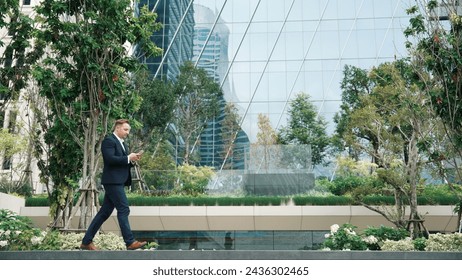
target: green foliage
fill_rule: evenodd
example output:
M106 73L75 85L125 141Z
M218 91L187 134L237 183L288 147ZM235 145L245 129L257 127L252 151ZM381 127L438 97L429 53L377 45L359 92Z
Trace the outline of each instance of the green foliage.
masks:
M112 233L102 234L100 233L95 236L94 241L95 245L101 250L126 250L126 246L123 240L123 238ZM78 250L83 239L84 233L63 233L59 236L61 244L60 250Z
M405 36L409 39L406 45L412 55L413 59L417 62L419 75L426 86L423 92L426 96L429 109L444 123L444 134L450 140L441 145L436 147L431 153L432 160L436 165L440 174L446 174L453 166L444 162L457 160L462 149L462 112L458 109L462 95L462 89L460 85L462 69L461 64L461 46L462 33L461 16L453 11L457 2L451 1L444 5L438 5L438 1L427 1L427 6L414 6L406 11L411 17L409 25L404 32ZM433 20L437 15L436 6L449 16L446 20ZM458 181L462 176L458 170L455 175Z
M43 195L34 195L34 196L26 198L25 205L28 207L44 207L49 206L49 200L47 196Z
M4 178L0 176L0 192L10 194L16 194L20 196L23 196L27 198L32 196L32 187L27 183L22 184L18 185L18 182L13 182Z
M381 248L382 251L415 251L416 249L414 245L413 240L409 237L406 238L401 240L385 240L382 245Z
M155 190L160 191L169 190L173 189L175 183L176 175L176 164L174 159L172 155L173 153L173 148L171 144L165 141L163 141L157 145L155 151L146 151L139 163L140 167L142 176L145 182L150 190Z
M84 233L61 233L58 231L43 231L37 228L34 228L30 221L27 217L20 216L8 210L0 209L0 251L46 250L78 250L82 240ZM106 234L97 234L93 240L100 250L126 250L126 246L122 237L111 232ZM151 242L148 248L157 248L157 243Z
M208 121L212 120L218 114L219 110L220 100L222 100L223 93L219 84L215 82L212 78L208 76L207 72L203 69L195 67L192 62L188 61L180 67L180 73L174 86L173 91L174 95L179 97L179 101L177 107L177 115L174 121L185 143L184 152L184 157L183 162L188 165L192 160L191 148L194 144L199 134Z
M347 142L346 136L350 133L351 114L356 109L362 107L362 97L369 94L372 88L372 82L369 78L366 70L350 65L344 65L343 78L341 83L342 95L342 102L340 106L340 112L336 113L334 117L334 121L336 124L335 133L333 137L333 144L336 150L343 152L346 148L349 152L349 156L357 160L362 152L353 145ZM359 139L373 140L367 131L359 130L355 130Z
M420 237L413 240L413 243L415 250L420 251L425 251L427 240L426 238Z
M285 204L289 201L289 197L272 197L268 196L250 197L221 197L197 196L175 195L169 194L169 196L156 196L142 195L134 193L129 193L128 195L129 204L132 206L188 206L192 205L197 206L243 206L265 205L263 206L272 205L278 205ZM29 207L50 206L47 197L42 196L40 197L34 197L26 199L26 206ZM331 205L328 202L326 205Z
M327 123L317 112L317 108L311 103L309 95L300 92L293 101L290 101L288 125L281 128L278 134L278 141L282 144L307 144L311 146L311 156L312 164L315 165L326 163L325 157L326 157L327 148L330 144L330 140L326 132Z
M136 44L149 56L161 54L161 50L149 39L153 32L162 26L155 22L157 16L145 7L140 7L138 16L135 16L131 0L99 0L78 2L43 0L36 7L36 19L40 24L40 29L36 31L37 49L47 50L47 55L40 64L34 66L33 75L39 87L39 94L48 100L47 116L41 112L40 124L44 132L45 143L49 146L48 161L39 165L43 177L51 177L53 188L51 214L56 214L70 206L74 198L74 185L68 182L77 182L82 179L81 184L93 189L99 163L99 146L114 118L128 118L140 107L141 99L138 92L133 89L131 78L142 66L135 56L128 54L125 43ZM42 158L43 154L36 157Z
M380 246L382 245L384 241L389 240L395 240L395 241L404 239L410 236L410 234L407 230L399 228L398 229L381 225L380 227L369 227L364 230L363 233L364 236L372 236L376 238L376 242L367 243L370 250L380 250Z
M331 226L331 230L329 234L326 234L325 239L322 245L323 250L367 250L367 243L355 231L357 227L350 224L343 224L341 227L335 224Z
M27 84L31 66L38 59L38 54L33 51L31 47L32 39L34 32L34 19L23 13L19 1L13 0L3 0L0 5L0 28L2 32L6 31L9 36L9 40L0 40L0 47L3 51L0 57L0 95L3 101L0 105L0 109L11 100L17 100L21 89L25 88Z
M354 201L350 198L352 197L342 196L320 196L322 197L316 196L294 196L292 199L295 205L350 205L354 204Z
M381 184L376 178L369 176L365 177L359 176L341 176L335 178L330 186L329 191L336 195L344 195L352 192L356 189L363 188L373 188Z
M198 167L193 165L185 164L177 167L177 178L176 185L174 191L177 193L195 196L206 193L206 188L210 179L211 179L214 174L213 168L205 166Z
M435 234L431 234L427 240L425 250L428 251L443 251L458 252L462 251L462 233L444 234L439 233Z
M36 228L34 228L29 218L17 215L17 214L9 210L4 209L0 209L0 250L27 250L40 249L43 241L47 235L47 233Z
M310 195L298 195L291 198L285 197L270 197L266 196L256 197L251 196L245 197L213 197L197 195L198 196L179 195L175 195L170 192L160 193L154 192L149 195L133 193L128 196L130 205L135 206L172 206L181 205L185 206L190 205L207 205L212 206L217 205L228 206L237 205L235 206L246 205L278 205L285 204L290 198L295 205L317 205L321 206L336 205L358 205L351 196L344 196L324 195L320 196ZM419 197L419 205L454 205L458 200L454 197L437 197L435 198ZM395 202L393 196L367 196L362 199L367 205L393 205ZM43 207L50 206L48 197L44 196L33 196L26 199L26 207ZM102 204L102 195L99 199Z
M131 148L138 150L144 149L146 153L150 146L163 145L155 150L156 156L166 148L162 140L165 139L165 129L168 123L172 121L178 97L173 92L173 84L169 81L165 81L158 79L153 80L149 75L148 70L143 70L136 73L134 81L136 91L142 99L139 109L133 116L142 124L142 128L135 130L131 137Z
M330 193L330 189L333 188L334 183L332 182L327 178L317 178L315 181L314 191L316 191L322 193Z
M25 150L26 144L26 140L23 136L9 132L8 129L2 128L0 130L0 147L2 148L3 156L6 157L10 157L15 154Z

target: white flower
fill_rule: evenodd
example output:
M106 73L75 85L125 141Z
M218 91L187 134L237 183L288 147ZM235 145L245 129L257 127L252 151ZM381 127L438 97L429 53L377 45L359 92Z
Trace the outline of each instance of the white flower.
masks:
M328 238L332 235L328 233L323 236L326 238Z
M11 232L12 231L8 230L4 232L4 235L8 237L9 235L10 237Z
M20 231L15 231L15 235L19 235L23 232Z
M34 236L31 238L31 242L34 246L35 245L41 244L42 240L42 238L38 236Z
M368 236L363 239L365 243L370 244L375 244L379 241L378 240L375 236L371 235Z
M8 245L8 241L0 241L0 247L4 247Z
M346 228L344 229L347 234L352 235L356 235L356 232L348 228Z
M332 234L334 234L338 231L339 227L339 225L337 224L333 224L330 228Z

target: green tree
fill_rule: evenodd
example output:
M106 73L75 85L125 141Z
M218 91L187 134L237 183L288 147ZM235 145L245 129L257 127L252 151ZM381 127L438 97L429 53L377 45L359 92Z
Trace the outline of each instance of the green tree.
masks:
M160 27L156 21L156 15L148 11L146 7L141 8L139 14L136 18L130 0L95 0L91 1L43 0L36 9L37 14L36 19L40 24L41 28L37 36L39 42L46 46L47 54L34 70L34 76L40 87L40 94L48 99L49 113L46 118L51 120L51 125L45 128L44 140L50 147L48 164L41 167L43 172L48 172L53 182L53 190L50 208L54 226L70 227L70 222L78 207L73 207L75 191L79 184L82 191L76 206L80 206L81 214L79 228L86 228L91 220L95 210L96 198L96 180L100 164L100 145L114 118L130 118L140 105L139 95L128 87L131 83L129 74L139 70L140 65L136 58L129 54L125 44L136 44L150 55L155 55L161 52L150 40L150 35Z
M370 79L366 70L350 65L344 65L343 78L341 82L342 98L341 97L342 102L340 106L340 111L334 115L334 121L336 124L335 132L332 138L332 143L336 150L342 152L346 149L348 152L349 156L357 160L360 158L360 151L355 150L353 146L348 146L344 139L345 132L351 133L347 130L349 126L351 113L356 109L362 107L361 98L370 94L372 87L372 82ZM377 147L378 145L376 139L366 131L357 130L353 132L357 135L357 139L362 139L366 141L371 142L373 146ZM373 159L373 163L377 161Z
M37 59L41 52L32 51L32 40L34 32L34 19L23 13L20 6L20 1L12 0L5 0L0 3L0 29L4 30L6 34L1 34L2 38L0 42L0 48L4 49L0 58L0 98L2 101L0 104L0 110L11 100L17 100L21 90L25 88L29 77L31 66Z
M311 103L309 95L300 92L290 103L290 107L288 111L289 117L287 126L281 128L278 134L279 142L283 144L302 144L311 146L312 160L313 165L321 164L325 163L325 158L327 149L330 143L330 140L326 132L327 122L320 116L318 114L315 106Z
M256 167L259 171L262 163L263 165L263 170L268 171L270 164L274 166L274 162L269 161L274 158L272 152L274 149L272 151L271 147L277 144L277 133L272 126L269 117L263 114L259 113L258 116L258 128L257 139L256 143L252 144L253 146L259 148L253 152L255 152L258 154L252 154L252 159L255 160ZM263 155L259 154L263 152ZM261 163L259 160L261 157Z
M424 163L426 159L420 151L419 147L426 144L426 141L432 141L431 136L435 122L425 103L425 96L421 88L421 84L411 63L405 60L401 60L391 63L383 63L369 72L369 76L372 86L370 94L364 95L360 98L361 105L350 111L348 124L343 135L345 142L351 147L372 157L379 168L377 172L387 188L381 191L386 192L388 187L395 197L394 213L391 215L382 209L372 207L361 202L362 195L369 194L370 188L363 194L357 193L356 199L365 206L381 214L398 227L410 226L410 230L415 236L419 235L421 230L425 231L422 218L417 209L417 189L421 184L420 175ZM361 136L366 134L372 136L373 141L365 141ZM411 213L407 216L405 209L409 204ZM358 131L365 132L358 135Z
M456 8L454 1L445 1L445 5L439 6L437 1L416 1L420 6L414 6L408 9L408 14L413 15L409 26L405 31L405 35L411 40L407 42L407 46L420 67L418 71L425 83L427 95L434 111L443 121L447 135L456 154L450 154L442 150L433 157L437 159L444 160L455 157L462 158L462 113L459 109L462 96L462 67L460 63L462 46L462 17L454 12ZM453 161L458 181L462 181L458 161ZM437 11L448 16L439 18ZM425 9L428 13L424 14L422 9Z
M177 96L173 93L173 84L169 81L163 81L159 79L152 79L147 70L141 71L135 74L135 91L139 94L142 99L139 110L133 116L142 124L142 128L134 131L130 141L132 149L149 151L155 153L159 143L162 142L166 135L166 126L172 121L174 114L174 110L178 100Z
M429 1L421 0L407 10L408 14L412 16L408 27L404 33L409 39L407 46L413 58L418 66L416 70L425 85L425 92L434 112L442 121L447 140L439 146L435 146L431 151L430 159L438 169L438 172L452 188L455 194L462 202L462 194L452 186L453 182L462 183L462 171L460 165L460 158L462 158L462 113L460 109L462 94L462 66L460 62L462 58L462 16L455 12L460 8L459 1ZM459 206L459 216L461 210Z
M183 163L188 164L192 162L191 158L194 152L193 148L202 130L205 126L207 122L217 115L219 111L219 102L220 98L223 94L219 84L209 77L204 69L196 68L192 62L188 61L180 67L180 73L174 86L174 93L179 99L176 109L175 124L179 131L180 136L184 142L184 152Z
M226 103L224 110L224 117L221 124L221 137L223 144L223 148L219 150L224 161L222 165L225 169L232 169L232 160L239 160L242 155L238 153L235 153L236 146L235 142L237 135L241 129L240 124L240 117L237 110L236 106L232 103Z
M0 27L2 40L0 40L0 48L2 51L0 58L0 114L2 114L7 110L16 109L20 94L22 94L22 99L31 107L36 106L36 92L29 87L24 90L28 85L31 68L41 54L41 51L35 51L32 47L34 31L34 19L23 12L19 1L11 0L5 0L0 3ZM10 121L14 123L18 122L18 127L11 127L16 131L21 125L27 141L23 145L24 148L21 154L16 154L20 161L20 165L16 165L11 171L17 173L19 177L13 182L19 188L27 183L32 188L32 181L31 172L32 166L33 150L36 138L36 124L34 114L28 114L29 123L22 123L11 118L17 118L16 114L10 114ZM12 152L4 150L5 155L10 154ZM35 46L40 42L34 42ZM6 148L9 146L2 146L1 147Z

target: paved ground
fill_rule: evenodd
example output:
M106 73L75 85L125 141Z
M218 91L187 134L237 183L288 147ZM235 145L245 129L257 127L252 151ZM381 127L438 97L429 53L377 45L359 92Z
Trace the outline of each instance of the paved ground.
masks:
M28 251L0 252L0 260L89 260L93 259L106 260L462 260L462 252L392 252L370 251L263 251L175 251L161 250L147 251L139 250L137 251Z

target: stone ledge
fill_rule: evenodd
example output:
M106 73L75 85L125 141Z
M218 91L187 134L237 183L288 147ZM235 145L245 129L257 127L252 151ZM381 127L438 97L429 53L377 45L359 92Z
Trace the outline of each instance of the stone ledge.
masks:
M165 250L145 251L140 250L136 251L10 251L0 252L0 260L462 260L462 252L399 252L365 251L295 251L171 251Z

